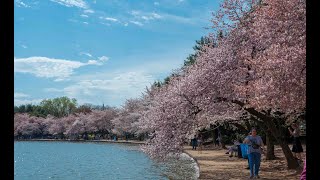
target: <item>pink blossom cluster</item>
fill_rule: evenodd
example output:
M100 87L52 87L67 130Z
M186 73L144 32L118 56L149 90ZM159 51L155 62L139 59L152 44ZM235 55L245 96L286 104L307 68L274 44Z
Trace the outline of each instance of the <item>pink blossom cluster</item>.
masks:
M240 120L245 108L252 108L258 111L270 109L276 109L286 113L305 109L306 93L306 4L305 0L265 0L261 1L243 0L224 0L219 11L213 14L213 28L224 32L226 36L214 39L218 45L203 47L194 64L185 68L179 76L172 76L168 84L157 87L153 87L147 91L150 100L148 108L140 120L150 132L150 138L147 145L142 149L153 157L164 158L171 154L176 154L182 151L182 146L190 135L200 128L205 127L212 123L230 120Z

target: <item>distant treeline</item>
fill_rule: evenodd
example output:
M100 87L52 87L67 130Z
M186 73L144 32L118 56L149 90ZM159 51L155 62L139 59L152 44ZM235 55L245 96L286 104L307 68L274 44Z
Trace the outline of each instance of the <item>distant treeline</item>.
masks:
M55 117L60 117L58 118L65 116L75 113L87 113L92 111L90 110L102 110L111 108L110 106L100 105L85 104L81 105L78 106L77 100L74 98L70 99L70 98L63 96L65 97L60 97L52 99L46 99L41 101L38 105L30 104L23 104L18 106L14 106L14 113L27 113L31 115L31 116L42 117L46 117L49 115L51 115Z

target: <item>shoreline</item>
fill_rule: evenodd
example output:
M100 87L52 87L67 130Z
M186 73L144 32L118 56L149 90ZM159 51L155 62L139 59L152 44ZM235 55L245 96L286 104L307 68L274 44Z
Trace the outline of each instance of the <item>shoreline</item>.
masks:
M127 140L129 141L123 140L114 141L112 140L76 140L60 139L27 139L23 140L25 139L21 139L19 140L14 140L15 142L18 141L16 142L23 141L55 141L59 142L57 141L64 142L93 142L110 143L119 143L136 144L145 144L145 142L143 141Z
M194 161L195 163L196 174L196 178L199 179L201 170L200 171L200 166L197 159L194 157L184 149L183 151L183 155L184 154Z

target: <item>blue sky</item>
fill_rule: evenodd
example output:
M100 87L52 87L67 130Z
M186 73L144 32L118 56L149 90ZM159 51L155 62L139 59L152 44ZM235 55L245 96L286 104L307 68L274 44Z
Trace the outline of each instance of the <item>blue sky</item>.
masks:
M151 85L155 80L162 80L172 72L172 70L182 66L183 62L189 54L194 53L192 48L200 37L211 32L203 27L210 27L211 12L217 9L219 5L218 0L110 0L15 0L14 21L14 105L30 103L36 104L44 99L66 96L77 99L79 104L90 103L98 105L105 104L113 106L120 106L128 98L139 97L146 87Z

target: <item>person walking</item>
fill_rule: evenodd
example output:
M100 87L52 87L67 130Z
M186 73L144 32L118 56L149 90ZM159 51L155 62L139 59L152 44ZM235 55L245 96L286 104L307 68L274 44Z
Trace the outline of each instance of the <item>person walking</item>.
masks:
M257 132L255 128L254 127L251 131L251 136L247 136L244 141L244 143L248 144L248 156L250 171L250 179L256 178L260 178L259 175L259 171L261 160L261 155L264 145L263 141L261 137L257 135Z
M295 123L294 122L291 126L293 130L293 132L290 127L288 129L291 135L292 137L293 135L293 144L292 148L293 156L297 159L301 161L302 161L301 154L303 151L303 150L300 139L300 130L299 126Z
M198 143L197 142L197 138L195 134L194 137L191 141L192 145L192 150L196 150Z

